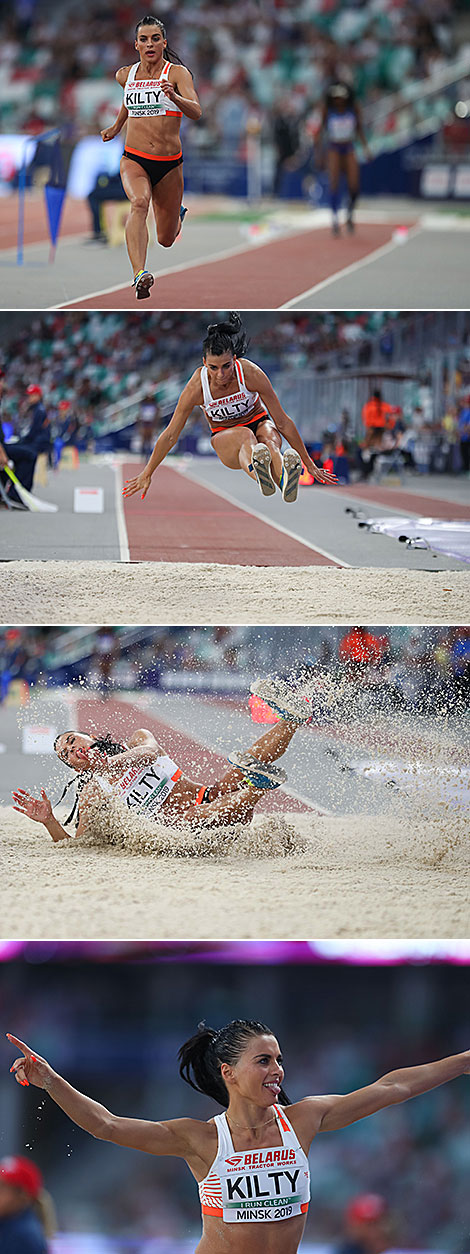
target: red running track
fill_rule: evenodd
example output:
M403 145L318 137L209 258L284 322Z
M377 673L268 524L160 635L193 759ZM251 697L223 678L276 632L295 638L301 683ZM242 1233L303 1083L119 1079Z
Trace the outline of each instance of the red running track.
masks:
M273 566L336 565L321 554L287 535L205 488L192 482L169 467L160 467L144 502L138 494L123 500L131 561L201 562L255 566ZM123 481L135 477L137 469L134 462L123 466Z
M222 755L202 746L189 736L175 729L156 717L132 707L129 703L110 698L104 703L97 697L79 698L77 705L78 730L85 734L102 734L106 730L123 739L144 724L164 749L181 767L186 775L202 785L208 786L228 770L228 763ZM314 806L289 796L282 789L267 793L266 800L260 803L263 813L281 813L285 812L306 813L317 812ZM265 730L253 728L252 742L259 738Z
M160 278L156 275L156 281L146 308L175 309L214 309L227 307L275 309L324 280L335 278L336 273L351 264L365 259L377 249L389 242L398 223L361 224L353 236L334 238L329 229L305 231L255 247L248 245L245 251L225 260L204 262ZM112 293L88 297L60 307L67 308L125 309L136 307L135 292L127 285ZM174 253L171 259L168 255L167 266L179 259ZM238 238L235 227L233 244L237 244ZM166 268L163 260L160 268Z
M470 520L470 506L437 497L424 495L419 493L372 484L358 483L340 489L342 494L355 499L360 503L370 503L371 507L375 505L385 505L388 509L393 508L403 513L438 518L445 520ZM334 487L329 491L335 491Z

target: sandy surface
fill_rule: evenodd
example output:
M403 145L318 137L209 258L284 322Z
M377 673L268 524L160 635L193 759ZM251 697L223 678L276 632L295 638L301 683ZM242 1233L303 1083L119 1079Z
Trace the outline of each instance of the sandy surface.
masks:
M470 599L470 571L433 572L370 568L340 569L327 567L267 568L195 563L138 563L34 561L19 560L5 564L2 594L2 621L27 624L52 624L98 622L105 624L142 623L201 624L219 621L234 623L297 623L375 621L382 623L467 622Z
M464 937L470 935L468 818L446 809L426 819L406 819L402 806L395 815L315 816L258 817L249 828L235 828L221 835L214 831L182 834L146 820L129 835L115 818L97 821L86 840L53 845L42 828L6 807L0 810L0 860L2 867L0 906L3 934L12 939L132 938L136 939L362 937Z

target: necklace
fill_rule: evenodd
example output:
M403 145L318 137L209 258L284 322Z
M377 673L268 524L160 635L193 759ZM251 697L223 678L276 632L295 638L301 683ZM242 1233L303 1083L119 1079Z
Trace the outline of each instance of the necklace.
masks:
M240 1125L230 1116L231 1123L236 1127L240 1128L244 1130L257 1130L264 1127L268 1126L272 1123L276 1121L276 1114L270 1118L270 1119L259 1125ZM228 1118L228 1114L226 1117Z

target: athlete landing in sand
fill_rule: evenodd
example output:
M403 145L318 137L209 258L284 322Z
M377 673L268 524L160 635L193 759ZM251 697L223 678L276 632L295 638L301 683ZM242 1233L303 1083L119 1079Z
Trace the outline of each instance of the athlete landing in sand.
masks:
M8 1033L7 1038L21 1054L10 1069L19 1085L32 1084L45 1090L73 1122L98 1139L160 1156L177 1156L187 1163L198 1185L203 1219L203 1233L195 1254L297 1254L305 1225L310 1195L308 1152L316 1133L337 1131L379 1111L423 1094L470 1071L470 1050L435 1062L395 1070L361 1089L341 1095L310 1096L291 1104L283 1088L284 1068L279 1043L265 1023L237 1019L217 1031L201 1023L197 1033L179 1049L180 1076L194 1088L207 1095L226 1109L205 1122L189 1117L156 1122L116 1116L99 1103L76 1090L25 1043Z
M179 62L179 57L168 48L164 24L157 18L147 15L136 26L135 48L141 60L133 66L124 66L116 72L116 79L124 91L124 101L115 123L101 132L103 142L113 139L127 122L126 142L121 164L121 176L124 190L130 202L130 213L126 226L126 239L129 257L134 273L134 286L138 300L149 297L154 280L153 275L145 268L148 244L147 213L152 200L156 222L158 243L170 248L179 234L186 210L182 208L183 184L180 126L182 115L197 121L201 116L201 108L190 71Z
M304 695L286 694L284 685L273 680L265 680L251 686L279 715L280 721L252 745L248 751L231 753L228 758L231 769L212 785L207 786L191 781L157 743L152 733L144 729L136 730L126 744L113 741L110 736L98 738L70 731L58 735L54 745L57 756L77 773L78 783L77 801L68 822L76 815L76 835L80 836L86 830L89 807L113 794L120 797L129 813L142 813L151 817L160 813L164 822L175 823L183 820L201 827L228 826L233 822L251 823L254 808L265 795L266 790L279 787L286 779L286 773L280 768L272 765L287 749L297 728L310 720L312 712L311 702ZM51 802L43 788L39 799L20 789L13 793L14 809L45 826L55 843L70 835L54 815Z
M296 500L302 464L321 483L336 483L336 475L316 466L310 457L295 424L282 408L268 377L257 365L243 357L248 344L239 314L232 312L228 321L209 325L203 345L203 366L197 368L181 394L171 421L159 437L146 467L137 477L127 482L123 490L124 497L141 491L142 500L148 491L153 473L176 444L194 408L201 406L211 429L213 448L222 463L230 469L242 470L257 482L263 495L271 496L279 485L284 500L289 503ZM281 456L282 436L291 447Z

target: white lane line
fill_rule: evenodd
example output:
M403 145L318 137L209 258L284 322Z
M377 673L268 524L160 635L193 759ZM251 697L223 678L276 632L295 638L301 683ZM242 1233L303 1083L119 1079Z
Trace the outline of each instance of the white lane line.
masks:
M270 240L262 240L258 243L245 242L237 246L214 253L209 256L204 255L196 259L186 261L155 272L156 284L162 278L178 273L187 271L200 266L204 267L220 261L245 254L250 254L255 250L265 247L274 242L271 238ZM81 302L125 290L127 286L131 287L130 283L123 282L114 286L71 298L66 302L47 307L51 310L59 310ZM288 238L298 233L291 229L277 235L276 239Z
M140 706L143 711L151 714L161 723L168 727L171 731L188 736L208 752L212 752L218 756L223 757L223 751L213 748L195 730L188 731L187 728L183 729L179 723L171 720L166 712L163 716L156 712L149 709L148 694L144 693L135 694L127 692L120 694L120 699L133 706ZM311 811L324 815L333 815L332 811L320 805L315 801L296 790L286 785L281 785L281 791L293 799L305 805ZM248 711L241 709L237 712L249 718Z
M278 307L281 311L295 307L298 302L311 296L342 279L354 273L398 248L404 248L405 244L392 240L361 259L340 270ZM411 238L415 238L422 230L421 225L417 223L415 227L410 228L405 242L408 243Z
M117 461L112 461L115 479L115 506L121 562L130 562L130 557L127 529L126 525L125 518L122 494L122 465Z
M319 554L342 568L350 568L350 564L317 544L309 541L302 536L281 524L267 517L248 505L243 504L224 490L201 481L185 467L181 466L171 465L171 468L184 477L188 477L193 482L225 500L231 504L292 539L310 550Z

